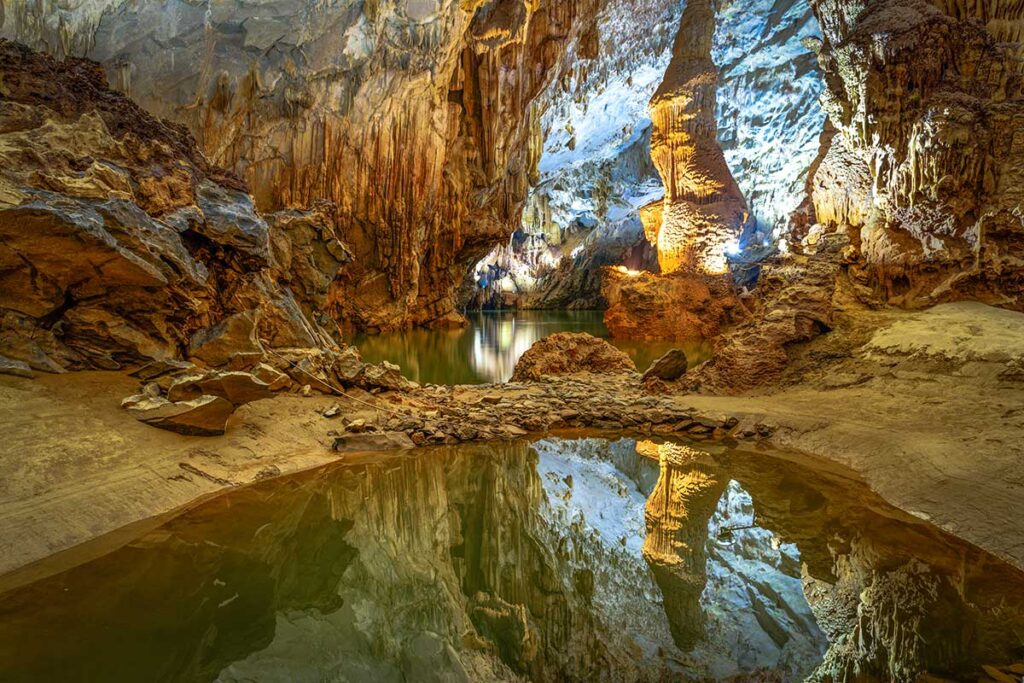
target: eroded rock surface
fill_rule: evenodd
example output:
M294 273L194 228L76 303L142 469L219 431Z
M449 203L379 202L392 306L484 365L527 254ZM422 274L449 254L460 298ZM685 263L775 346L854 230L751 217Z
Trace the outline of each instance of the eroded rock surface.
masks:
M308 317L287 284L304 279L302 268L285 278L270 252L270 230L239 179L209 163L182 127L154 118L122 95L109 90L102 69L91 62L72 59L61 63L6 41L0 43L3 100L0 104L0 156L0 348L8 356L45 371L94 368L113 369L149 361L191 357L210 366L225 366L234 354L258 354L276 347L337 348L331 336L339 326L321 317L324 328ZM298 289L310 314L323 305L317 291Z
M558 333L543 339L532 346L520 359L516 366L512 380L516 382L538 380L544 377L580 373L618 374L636 372L636 366L627 354L617 349L606 341L585 333Z

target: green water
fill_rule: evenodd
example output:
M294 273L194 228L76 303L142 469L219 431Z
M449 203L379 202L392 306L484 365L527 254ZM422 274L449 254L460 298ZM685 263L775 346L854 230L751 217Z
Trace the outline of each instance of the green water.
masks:
M357 337L354 342L366 360L373 363L388 360L401 366L406 377L422 383L449 384L501 383L510 380L517 360L537 341L556 332L584 332L606 339L631 356L642 372L656 359L672 348L680 348L686 351L692 365L710 358L710 345L675 342L648 342L611 339L600 311L520 311L470 314L468 327L455 330L428 330L418 329L381 335L366 335Z
M926 666L950 680L976 680L979 663L1009 664L1024 644L1024 579L1020 572L934 528L889 507L854 479L759 452L651 441L547 438L533 442L445 447L333 466L228 492L98 559L0 595L0 681L7 683L136 682L507 681L798 681L826 660L869 681L893 680L888 665Z

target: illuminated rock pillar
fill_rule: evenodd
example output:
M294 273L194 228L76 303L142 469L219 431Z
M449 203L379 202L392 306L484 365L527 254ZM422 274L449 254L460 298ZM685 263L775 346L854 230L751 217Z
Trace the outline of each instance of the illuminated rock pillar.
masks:
M727 251L738 238L749 217L747 206L726 162L717 140L716 97L718 73L710 55L716 20L712 0L690 0L682 16L673 51L673 56L661 84L649 104L653 127L651 146L652 158L663 180L665 192L660 220L656 225L646 227L649 238L657 249L662 273L684 270L714 274L727 273Z
M674 641L684 651L691 651L704 633L704 614L699 601L707 582L706 567L706 545L708 537L708 525L728 482L717 475L718 467L710 455L685 446L665 443L657 446L660 468L659 479L646 504L645 513L647 533L642 552L662 593L664 606Z

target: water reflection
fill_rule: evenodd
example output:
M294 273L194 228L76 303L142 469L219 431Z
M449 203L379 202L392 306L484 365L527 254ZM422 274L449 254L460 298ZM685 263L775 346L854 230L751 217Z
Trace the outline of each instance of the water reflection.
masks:
M974 548L885 506L859 484L758 453L619 439L547 440L532 444L476 445L423 451L415 456L328 468L224 495L99 560L0 596L0 681L200 681L605 680L609 681L714 680L913 680L924 670L963 681L985 664L1010 665L1024 642L1024 576Z
M463 330L428 330L418 329L374 336L359 336L354 341L367 361L374 362L386 360L399 364L408 378L424 383L458 384L498 383L510 379L516 363L523 353L538 340L560 331L585 332L603 338L610 338L601 311L526 311L478 313L469 316L470 325ZM671 342L644 342L608 339L630 356L642 371L653 361L673 347L684 348L693 364L705 361L710 355L710 347L706 344Z

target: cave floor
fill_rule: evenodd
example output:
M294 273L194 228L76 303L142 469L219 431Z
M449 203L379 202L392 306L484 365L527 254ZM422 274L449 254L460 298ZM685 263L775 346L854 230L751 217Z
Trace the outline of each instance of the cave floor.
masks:
M638 376L574 376L535 384L432 387L378 397L382 411L346 402L345 418L383 421L399 407L428 422L447 412L469 422L486 418L500 426L487 437L510 438L522 432L501 426L519 423L530 429L530 415L578 406L589 426L609 428L651 430L648 415L661 414L654 432L679 431L678 425L718 424L717 436L750 438L766 446L825 458L853 470L886 500L1014 564L1024 568L1024 526L1017 503L1024 488L1024 370L1024 316L974 304L957 304L900 316L837 362L806 363L800 382L758 395L733 397L692 395L652 396L642 394ZM119 407L121 399L137 390L136 381L120 373L89 372L24 379L0 375L0 416L5 443L0 461L0 591L91 559L160 524L168 516L230 487L364 455L331 451L338 424L322 416L337 397L286 395L244 406L232 417L226 435L206 438L182 436L140 424Z

